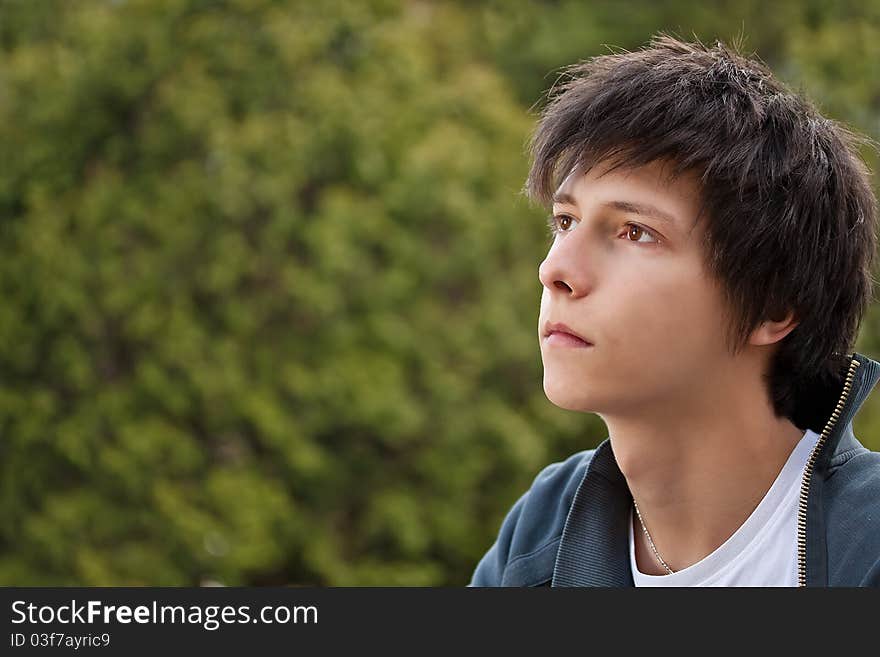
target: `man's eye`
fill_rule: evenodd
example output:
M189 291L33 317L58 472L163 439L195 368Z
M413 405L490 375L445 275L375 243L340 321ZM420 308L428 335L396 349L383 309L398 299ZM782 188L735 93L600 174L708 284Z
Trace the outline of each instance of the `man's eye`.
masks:
M632 223L626 223L627 230L626 233L627 237L630 241L646 243L654 243L659 241L654 233L648 229L638 224ZM641 240L640 237L644 236L647 235L650 239L646 241Z
M562 214L554 215L551 214L547 220L551 237L555 237L557 234L567 232L573 225L575 219L569 215Z

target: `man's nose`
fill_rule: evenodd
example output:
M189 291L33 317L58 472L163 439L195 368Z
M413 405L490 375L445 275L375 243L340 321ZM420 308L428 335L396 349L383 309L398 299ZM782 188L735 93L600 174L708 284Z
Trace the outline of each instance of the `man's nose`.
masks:
M538 274L541 284L552 293L561 293L573 296L581 296L587 293L593 283L595 274L592 269L584 241L573 239L574 233L561 240L557 239L544 259L539 265Z

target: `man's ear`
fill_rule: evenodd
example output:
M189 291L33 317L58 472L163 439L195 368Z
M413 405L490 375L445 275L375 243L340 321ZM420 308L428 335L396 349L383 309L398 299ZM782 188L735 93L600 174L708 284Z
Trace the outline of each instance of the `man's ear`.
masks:
M780 341L787 335L797 326L799 322L795 317L794 312L790 311L783 320L765 320L757 327L753 331L750 337L749 343L753 345L766 345L773 344Z

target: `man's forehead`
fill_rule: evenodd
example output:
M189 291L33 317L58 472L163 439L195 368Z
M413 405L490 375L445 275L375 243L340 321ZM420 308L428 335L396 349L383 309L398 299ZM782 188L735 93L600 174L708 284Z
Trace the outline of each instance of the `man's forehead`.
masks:
M616 182L627 182L681 195L683 191L687 195L693 195L700 190L700 177L695 171L689 170L683 171L675 167L675 163L667 159L658 159L642 164L634 164L618 159L603 159L593 163L581 162L574 165L558 187L557 192L571 194L573 187L589 178L590 182L610 178Z

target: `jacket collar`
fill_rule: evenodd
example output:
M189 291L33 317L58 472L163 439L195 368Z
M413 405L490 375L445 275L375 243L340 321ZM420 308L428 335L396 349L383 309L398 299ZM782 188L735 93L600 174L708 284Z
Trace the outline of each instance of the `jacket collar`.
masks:
M629 556L628 535L632 498L626 481L618 466L611 448L610 438L606 438L596 449L575 494L566 520L557 554L551 586L634 586ZM824 477L843 460L843 453L861 446L853 434L852 424L854 417L880 377L880 363L859 353L853 353L852 358L857 362L850 390L846 393L843 377L813 392L822 408L832 409L826 421L837 413L836 421L817 457L814 472ZM808 426L818 433L824 426Z
M838 457L848 451L861 446L854 435L852 424L858 412L880 378L880 363L862 354L855 352L852 357L859 365L856 370L851 390L839 412L839 417L834 429L830 434L817 460L816 468L824 470L832 468L840 463ZM840 382L835 390L829 392L836 395L839 401L844 383ZM817 432L822 431L823 427L809 427ZM831 412L831 418L837 410Z

